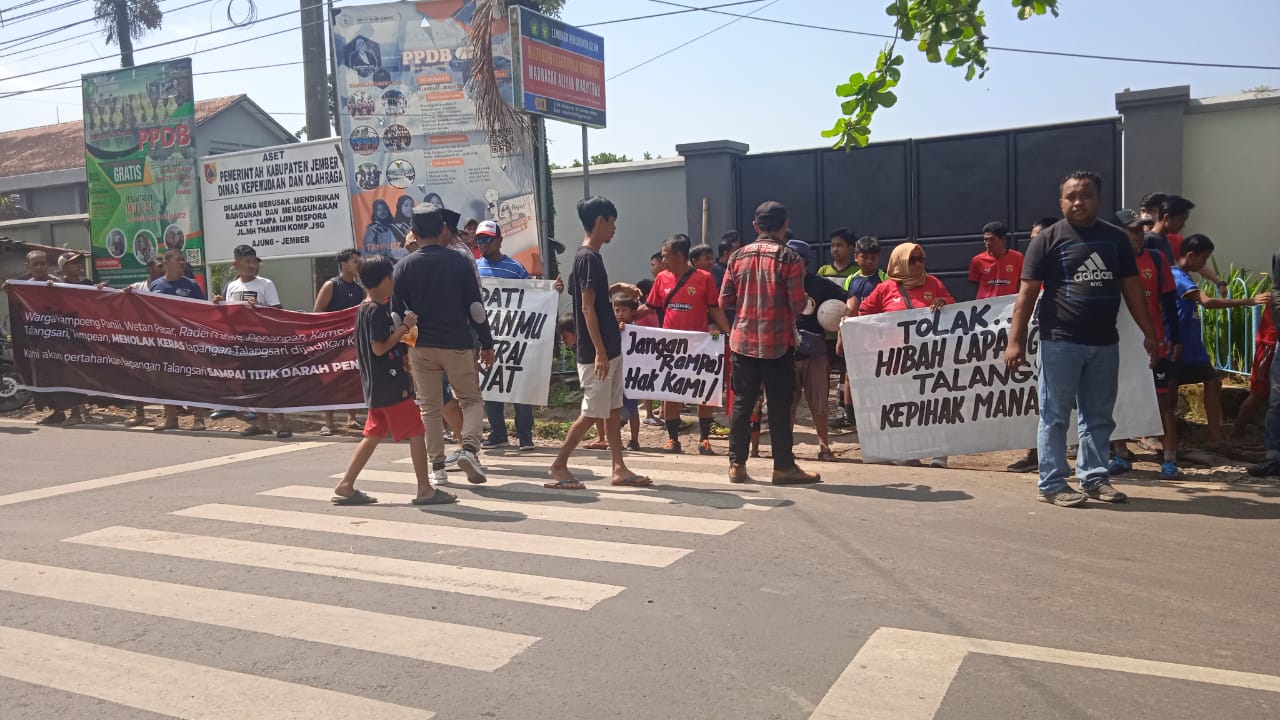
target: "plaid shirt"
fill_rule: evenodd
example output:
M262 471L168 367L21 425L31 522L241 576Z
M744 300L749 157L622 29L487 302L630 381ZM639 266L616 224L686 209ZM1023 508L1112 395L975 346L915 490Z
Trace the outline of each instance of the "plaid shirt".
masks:
M720 305L728 313L737 312L730 337L730 350L741 355L764 359L775 359L783 356L795 343L796 319L807 303L803 285L803 263L798 254L772 238L762 237L755 242L744 246L730 256L721 290Z

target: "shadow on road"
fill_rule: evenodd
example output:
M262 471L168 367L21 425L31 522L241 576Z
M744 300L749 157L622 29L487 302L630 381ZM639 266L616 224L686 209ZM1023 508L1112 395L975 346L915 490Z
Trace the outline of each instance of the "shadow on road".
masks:
M817 485L808 487L816 492L866 498L916 502L951 502L973 500L973 496L966 492L958 490L935 490L930 486L911 483L895 483L882 485Z
M37 428L33 427L12 426L4 425L0 427L0 434L15 435L22 435L34 433Z
M1280 503L1266 501L1270 499L1280 498L1280 490L1271 490L1260 488L1251 488L1257 497L1243 497L1223 495L1220 491L1188 489L1179 490L1187 499L1172 499L1144 497L1130 493L1130 501L1124 504L1090 503L1088 507L1123 512L1164 513L1198 515L1233 519L1264 520L1280 519Z

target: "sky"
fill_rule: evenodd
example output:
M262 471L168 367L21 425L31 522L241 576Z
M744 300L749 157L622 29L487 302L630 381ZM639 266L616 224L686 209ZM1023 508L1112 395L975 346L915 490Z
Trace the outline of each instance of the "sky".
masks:
M590 27L605 38L608 129L588 131L590 152L673 157L680 143L724 139L746 142L754 153L829 145L820 135L840 114L834 88L852 73L870 71L884 40L745 18L638 68L630 69L735 19L705 11ZM1280 88L1280 71L1190 67L1070 58L991 51L987 78L965 83L963 71L928 63L913 47L899 43L907 58L895 108L879 111L872 127L872 141L933 136L1113 116L1115 92L1190 84L1192 97L1227 95L1262 84ZM1280 1L1259 0L1061 0L1061 16L1018 21L1008 0L986 0L989 44L1030 49L1166 60L1278 66L1280 59L1272 31L1280 21ZM299 25L297 13L202 38L136 53L139 64L193 53L197 98L246 93L290 131L305 126L301 65L238 72L244 66L300 61L300 32L291 32L221 50L199 51ZM0 24L0 93L40 87L119 66L117 53L88 22L52 35L45 40L4 48L14 39L90 17L93 1L82 0L46 16ZM722 11L841 29L886 33L893 30L882 0L763 0ZM249 0L216 0L173 12L195 0L160 0L167 13L162 27L134 43L138 48L229 26L227 16L243 17ZM80 118L78 88L0 98L0 131ZM577 26L678 10L653 0L567 0L562 19ZM581 157L581 128L548 122L551 161L565 165ZM259 18L297 9L297 0L257 0ZM23 0L0 0L0 15L7 18L67 0L40 0L29 7L10 10ZM14 79L10 76L71 63L77 66ZM686 5L713 6L730 0L678 0Z

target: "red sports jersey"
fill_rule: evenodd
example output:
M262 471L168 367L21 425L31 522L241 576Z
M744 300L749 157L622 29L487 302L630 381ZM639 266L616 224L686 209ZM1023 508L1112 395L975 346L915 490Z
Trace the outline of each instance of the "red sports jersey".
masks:
M1165 292L1176 292L1170 264L1158 250L1142 249L1135 257L1138 273L1138 278L1142 286L1147 304L1148 312L1155 328L1158 341L1163 349L1165 338L1165 323L1162 319L1162 311L1160 295ZM1171 318L1169 322L1177 322L1177 318Z
M707 332L709 325L709 308L718 306L719 294L712 276L708 271L691 268L692 274L684 284L672 295L678 280L674 274L667 270L660 272L656 278L646 301L650 307L663 310L663 329ZM671 299L668 304L665 299L671 294Z
M911 309L928 309L936 299L943 298L949 304L956 301L937 277L929 275L923 285L907 291L912 303L909 309L899 289L899 284L891 280L881 282L859 306L859 315L867 315Z
M1017 294L1019 288L1024 258L1023 254L1015 250L1008 250L1002 257L997 258L984 251L973 258L969 268L969 281L978 283L977 300Z
M1264 306L1264 308L1256 336L1255 345L1261 345L1268 344L1275 345L1277 342L1277 330L1273 324L1270 303Z

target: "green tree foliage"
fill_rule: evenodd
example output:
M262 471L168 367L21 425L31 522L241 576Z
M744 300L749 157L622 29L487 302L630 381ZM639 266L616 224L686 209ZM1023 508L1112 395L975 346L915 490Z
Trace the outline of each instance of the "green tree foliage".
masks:
M874 70L868 73L856 72L836 88L836 95L843 99L841 106L842 115L831 129L822 132L823 137L834 138L836 148L866 147L869 139L871 122L878 109L892 107L898 101L894 89L900 83L905 59L897 50L898 40L911 43L932 63L945 63L951 67L964 69L966 81L983 77L988 70L985 28L986 22L981 0L893 0L884 10L894 21L895 36L879 54ZM1009 0L1020 21L1048 13L1058 17L1058 0Z
M564 5L567 0L510 0L507 6L522 6L552 17L560 17Z
M134 67L133 40L139 39L148 31L160 28L163 16L158 0L95 0L94 11L95 19L102 28L107 44L118 44L121 60L121 67Z

